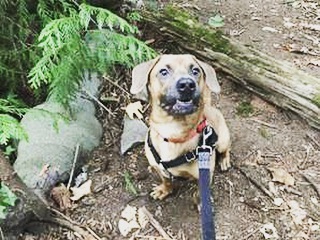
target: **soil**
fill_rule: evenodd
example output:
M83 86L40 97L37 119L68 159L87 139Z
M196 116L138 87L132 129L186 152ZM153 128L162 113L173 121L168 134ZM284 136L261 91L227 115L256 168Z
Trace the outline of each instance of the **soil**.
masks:
M225 173L216 168L213 184L215 219L217 239L230 240L250 239L249 240L269 239L260 231L266 228L266 234L275 234L270 239L320 239L320 143L320 133L311 128L297 116L289 112L285 112L267 103L246 91L222 75L218 75L222 88L222 96L219 104L232 134L232 168ZM131 234L127 237L123 237L118 230L118 223L122 210L128 205L138 207L145 206L166 232L174 239L200 239L200 223L199 214L194 206L191 194L197 184L190 182L177 182L177 190L163 201L155 201L149 197L150 189L159 180L147 171L148 164L141 144L123 156L120 153L120 140L122 128L123 108L131 101L130 96L118 87L106 80L103 92L103 96L112 97L115 101L104 103L114 115L108 114L100 109L99 114L105 130L104 136L99 147L94 151L88 160L89 177L93 182L93 193L77 202L66 214L75 221L89 227L103 239L130 239ZM211 17L219 13L223 16L225 24L222 29L226 34L273 56L290 62L298 67L320 77L320 68L311 62L320 58L319 32L298 25L303 22L320 25L320 2L309 0L304 1L262 0L240 1L222 0L213 1L195 0L177 3L197 12L204 23ZM62 228L51 228L43 234L24 234L20 239L80 239L76 233ZM134 239L163 239L152 225L148 224ZM130 75L123 72L114 77L122 88L129 90ZM282 182L289 180L288 174L294 178L294 186L287 186ZM287 29L284 24L284 20L297 25ZM277 32L263 31L264 27L274 28ZM133 193L128 182L132 183L137 192ZM280 177L273 176L272 172L278 173L282 170ZM270 223L275 229L268 228ZM284 200L281 205L276 202Z

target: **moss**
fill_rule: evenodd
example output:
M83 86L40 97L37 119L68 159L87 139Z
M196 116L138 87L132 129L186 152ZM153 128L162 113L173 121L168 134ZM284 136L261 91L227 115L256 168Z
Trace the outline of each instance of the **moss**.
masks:
M249 117L254 111L254 109L250 102L245 101L243 102L242 102L236 107L237 115L244 117Z
M201 24L197 18L190 13L184 10L174 6L168 5L164 10L165 17L169 22L169 24L173 25L178 33L182 35L186 33L188 38L195 44L200 41L207 43L208 47L214 51L221 52L227 54L231 53L231 46L228 40L224 38L220 30L216 30L207 25Z
M320 94L318 95L316 95L312 100L313 103L318 107L320 107Z

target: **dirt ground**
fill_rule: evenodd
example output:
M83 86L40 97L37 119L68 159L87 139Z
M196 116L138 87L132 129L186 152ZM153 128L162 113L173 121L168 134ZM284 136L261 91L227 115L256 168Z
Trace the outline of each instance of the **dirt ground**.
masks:
M282 111L265 102L236 85L222 75L217 74L222 86L222 97L220 101L220 107L226 119L232 135L232 158L233 168L223 173L216 168L213 187L215 216L217 239L224 240L295 239L316 240L320 238L320 133L309 127L296 116L291 113ZM147 172L147 162L141 145L135 148L124 156L120 155L120 141L123 125L122 120L124 113L123 107L131 101L130 96L106 80L102 95L114 98L114 102L107 102L106 107L113 111L114 117L100 110L99 114L105 130L103 139L88 161L89 177L93 182L94 193L78 201L67 214L73 220L89 227L103 239L131 239L120 235L118 224L122 210L128 205L136 207L145 206L166 232L174 239L200 239L199 215L192 203L191 193L196 184L188 182L177 182L177 191L163 201L155 201L149 197L150 188L158 180ZM318 1L273 0L219 0L213 1L195 0L187 4L178 2L200 14L202 21L207 22L209 18L219 14L223 16L225 24L222 29L225 33L242 42L270 54L276 58L285 60L314 75L320 76L320 67L316 64L320 54L320 32L301 24L320 24L320 6ZM60 228L50 228L47 232L39 235L26 234L20 239L80 239L74 232ZM148 224L145 228L141 229L134 239L163 239L152 225ZM128 90L131 76L127 75L114 76L120 86ZM294 181L294 186L288 186L283 182ZM130 183L138 192L133 195Z

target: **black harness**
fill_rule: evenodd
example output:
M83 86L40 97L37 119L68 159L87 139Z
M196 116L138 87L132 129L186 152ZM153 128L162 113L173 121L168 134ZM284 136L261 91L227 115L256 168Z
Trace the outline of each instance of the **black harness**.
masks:
M198 154L197 149L203 145L203 135L202 131L201 133L197 147L191 151L187 152L184 154L174 159L167 161L162 161L162 160L152 143L150 135L150 131L148 132L147 143L149 148L154 158L158 165L162 167L172 180L179 178L177 177L172 175L168 170L170 168L176 167L181 165L183 164L190 163L197 160ZM211 146L214 148L216 141L217 143L218 137L216 133L212 127L210 127L212 130L212 134L207 138L206 138L205 142L207 146ZM166 141L165 138L164 141Z

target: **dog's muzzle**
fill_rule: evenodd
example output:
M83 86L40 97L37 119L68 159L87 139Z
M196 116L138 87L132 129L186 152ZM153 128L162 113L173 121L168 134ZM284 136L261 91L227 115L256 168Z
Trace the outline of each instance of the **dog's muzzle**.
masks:
M162 98L161 101L161 107L165 110L170 114L175 115L184 115L191 114L196 111L199 105L200 94L198 85L193 79L187 78L180 78L176 83L176 84L172 86Z

